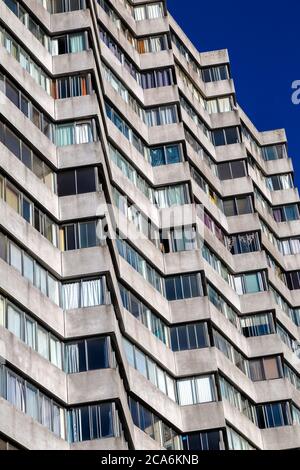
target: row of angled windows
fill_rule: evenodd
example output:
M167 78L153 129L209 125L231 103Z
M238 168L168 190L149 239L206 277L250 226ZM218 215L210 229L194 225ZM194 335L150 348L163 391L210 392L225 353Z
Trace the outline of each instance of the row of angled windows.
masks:
M0 369L0 395L19 410L44 426L59 437L70 442L77 442L114 437L125 439L122 422L118 408L114 402L100 403L93 405L77 407L66 409L41 391L30 382L3 364ZM167 449L205 450L224 449L224 439L225 431L211 431L199 433L180 435L163 420L129 396L129 405L134 423L137 426ZM228 449L242 449L251 448L250 444L233 429L228 428Z
M62 283L31 256L8 238L2 231L0 234L0 258L14 268L26 279L52 301L64 309L73 309L106 304L110 304L110 297L106 282L106 277L102 276L92 279L84 279L76 281Z
M76 407L66 409L10 368L2 365L0 369L0 395L18 409L46 427L58 436L71 442L76 442L113 437L125 437L118 410L114 402L102 403L95 405ZM223 433L219 431L210 431L196 434L180 435L163 421L134 399L129 398L129 405L134 424L167 449L207 450L212 449L224 449ZM260 404L255 408L257 424L261 429L299 424L299 411L292 403L288 402ZM237 391L230 388L230 384L223 379L221 389L224 396L222 398L227 400L234 406L240 407L240 403L235 395ZM251 448L251 445L234 431L229 429L229 448ZM182 393L185 398L191 393L188 389L182 388ZM243 412L247 411L248 405L243 401ZM202 389L201 384L194 383L195 387ZM201 393L206 393L204 388ZM224 388L227 383L227 389Z
M293 383L298 389L300 382L299 377L288 366L284 366L280 357L269 358L269 363L272 367L273 375L268 374L265 369L266 360L248 360L223 336L217 330L209 328L207 322L194 323L169 327L129 291L120 285L120 291L124 307L138 319L156 336L174 351L205 348L215 346L234 364L243 372L254 381L278 378L283 377L283 369L290 380L293 374ZM44 327L30 316L21 310L9 301L0 297L0 325L5 327L32 348L59 368L63 368L68 373L73 373L116 366L114 353L111 347L109 338L98 338L68 343L64 346L62 342L54 335L46 331ZM241 332L247 337L270 334L274 334L276 330L273 315L265 313L238 319ZM141 362L143 354L138 352L139 362L132 351L130 360L133 366L140 369L137 364ZM210 286L209 297L215 306L220 309L217 303L217 295ZM71 291L67 290L71 299L76 292L71 284ZM146 367L140 371L151 380L152 374L146 373ZM167 389L168 380L163 391ZM156 384L162 383L160 379Z

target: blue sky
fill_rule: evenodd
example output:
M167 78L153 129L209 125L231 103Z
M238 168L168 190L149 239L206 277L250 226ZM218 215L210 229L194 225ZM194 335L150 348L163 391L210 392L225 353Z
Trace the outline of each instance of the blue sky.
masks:
M291 85L294 80L300 80L300 42L299 37L300 23L300 0L287 0L280 5L269 0L253 0L246 2L239 0L167 0L168 9L193 43L201 52L211 50L227 48L229 52L232 73L236 89L238 102L260 131L281 128L286 128L289 145L289 155L293 160L297 186L300 187L300 105L296 106L291 101L292 90Z

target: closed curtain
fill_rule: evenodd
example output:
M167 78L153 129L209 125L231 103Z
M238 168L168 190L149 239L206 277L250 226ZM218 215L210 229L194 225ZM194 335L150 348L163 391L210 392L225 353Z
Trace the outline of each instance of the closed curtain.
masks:
M25 412L25 384L23 380L8 371L7 372L7 400L21 411Z
M160 3L156 3L158 4L148 5L146 6L147 10L147 15L148 19L155 19L161 17L162 17L162 7Z
M26 384L26 413L32 417L33 419L38 420L38 393L36 388L28 384Z
M75 140L76 144L82 144L92 142L93 138L92 137L92 133L91 124L89 123L86 123L82 124L77 124L75 128Z
M40 407L40 415L41 423L45 426L50 430L52 430L52 423L51 414L52 408L50 399L43 395L40 395L40 403L39 401Z
M79 34L74 34L69 37L69 49L71 53L75 53L83 51L85 48L84 34L82 33L77 33Z
M193 398L192 385L192 381L190 380L182 380L177 382L178 393L179 397L179 401L180 405L192 405L194 402Z
M7 313L7 329L19 338L21 338L21 325L22 327L21 318L21 314L20 312L9 305L8 304Z
M63 287L63 306L65 310L71 309L75 309L79 307L79 283L71 283L69 284L64 284Z
M79 357L78 344L72 344L67 346L67 367L68 373L75 373L79 372Z
M104 303L104 294L103 289L102 282L103 281L101 279L85 281L82 284L82 307L86 307L100 305Z
M73 130L74 132L73 125L61 125L63 126L58 126L56 129L56 144L57 146L61 146L70 145L74 143Z
M36 323L32 321L28 318L25 318L25 340L26 344L30 346L31 348L35 349L35 339L36 327Z
M201 377L203 378L199 378L195 379L195 386L197 398L198 403L205 403L210 402L214 400L212 383L212 379L209 377Z

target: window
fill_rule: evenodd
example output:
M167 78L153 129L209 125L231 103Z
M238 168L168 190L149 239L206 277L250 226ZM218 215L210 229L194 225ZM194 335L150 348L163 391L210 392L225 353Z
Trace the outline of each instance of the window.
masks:
M242 332L245 337L249 337L262 336L275 333L273 317L269 312L265 314L260 314L247 317L241 317L240 320L241 324Z
M284 144L277 144L279 145L275 145L262 147L262 154L263 157L265 161L274 160L285 158L287 158L287 154L286 145Z
M69 437L70 442L79 442L98 439L115 436L116 437L120 436L121 432L121 428L116 409L114 403L103 403L103 404L78 408L74 408L68 411Z
M224 450L223 434L222 431L207 431L209 432L204 432L188 434L181 436L182 441L183 449L190 451L197 451L220 450Z
M21 340L23 332L22 327L22 314L19 310L12 306L12 305L8 304L7 309L7 329Z
M181 149L180 145L173 145L169 146L151 148L149 149L151 164L153 166L157 166L171 164L180 162L182 159L181 153Z
M3 27L0 28L1 36L1 41L6 50L12 57L18 61L22 68L26 70L39 85L50 95L51 93L51 80L39 66L32 60L31 56L27 54L23 48L11 37Z
M299 219L299 208L297 204L293 204L291 205L287 205L278 207L274 209L273 210L273 216L275 221L278 222L285 222L297 220Z
M290 290L295 290L300 289L300 272L298 271L294 271L296 272L288 272L284 274L284 277L286 281L287 285Z
M16 269L21 273L22 273L22 252L17 246L12 243L11 242L9 246L10 250L10 265L14 267Z
M277 403L273 403L256 406L257 414L258 425L260 429L277 427L291 425L291 419L289 403L287 402L281 402Z
M225 215L228 217L239 215L242 215L252 213L253 211L252 199L250 195L248 196L238 197L231 199L225 199L223 202L223 207Z
M52 39L52 55L57 55L69 53L76 53L81 52L88 49L87 36L83 31L79 33L75 33L67 35Z
M207 68L203 68L201 72L202 72L202 78L205 83L216 81L225 80L230 78L228 66L226 64L224 65L216 66Z
M271 380L281 378L283 374L281 358L278 356L274 357L250 360L249 362L251 379L254 381L258 381Z
M166 86L170 86L174 84L174 81L173 72L171 68L167 68L165 69L160 69L152 71L148 71L141 74L141 85L143 89L148 89L162 87Z
M135 21L139 21L147 19L154 19L163 17L164 13L163 9L163 5L160 1L159 3L154 3L146 5L138 6L134 7L133 10L133 14Z
M213 130L212 133L213 142L215 146L219 146L235 144L241 142L241 138L240 131L238 127L229 127L223 129Z
M166 296L168 300L181 300L187 298L197 297L203 295L202 287L201 278L199 274L193 274L189 275L184 275L180 276L168 277L165 280Z
M233 255L237 254L248 253L257 251L261 251L261 247L257 231L252 233L244 234L231 236L228 243L230 250Z
M94 338L88 340L71 343L66 345L66 368L68 373L76 373L91 370L95 370L112 367L113 363L110 364L109 357L110 347L109 338Z
M238 295L248 294L260 292L266 290L266 281L264 272L259 272L251 274L244 274L240 276L234 276L234 287Z
M178 398L179 404L183 406L186 405L190 405L200 403L206 403L210 402L215 401L214 379L213 376L209 376L205 377L197 377L193 379L178 380L177 382Z
M160 418L131 397L129 397L129 406L131 414L134 424L147 434L153 439L157 441L161 446L169 450L173 449L175 450L181 448L179 437L172 428L171 428Z
M105 277L101 277L100 279L90 280L83 280L82 282L78 282L66 283L62 285L63 307L65 309L74 309L78 308L94 306L99 305L106 303L107 299L106 282Z
M266 182L269 189L272 191L284 190L293 188L294 184L292 174L284 174L282 175L277 175L269 177L268 177Z
M167 345L169 345L169 330L165 323L144 304L128 290L123 286L119 284L122 300L123 306L137 319L143 323L153 334Z
M228 427L227 428L227 436L229 448L229 450L236 450L241 451L246 450L254 450L254 448L247 440L234 430L232 428Z
M56 126L55 131L55 142L57 146L64 146L69 145L90 143L94 141L93 129L94 119L89 122L82 123L78 122L69 124L61 124Z
M197 323L191 324L171 327L171 346L173 351L180 351L185 350L205 348L210 346L209 336L208 334L207 323Z
M242 160L240 161L226 162L217 165L218 175L221 181L231 179L244 177L248 174L247 173L245 162L246 161Z

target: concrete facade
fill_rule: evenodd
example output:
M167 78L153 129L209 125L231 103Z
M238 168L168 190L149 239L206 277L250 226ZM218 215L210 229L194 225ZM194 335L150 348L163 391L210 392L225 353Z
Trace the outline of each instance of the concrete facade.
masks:
M0 0L0 449L122 450L287 449L300 449L300 207L284 130L259 132L237 103L227 50L199 53L169 14L164 0L83 0L64 2L64 11L60 11L56 0ZM192 230L197 239L187 240Z

